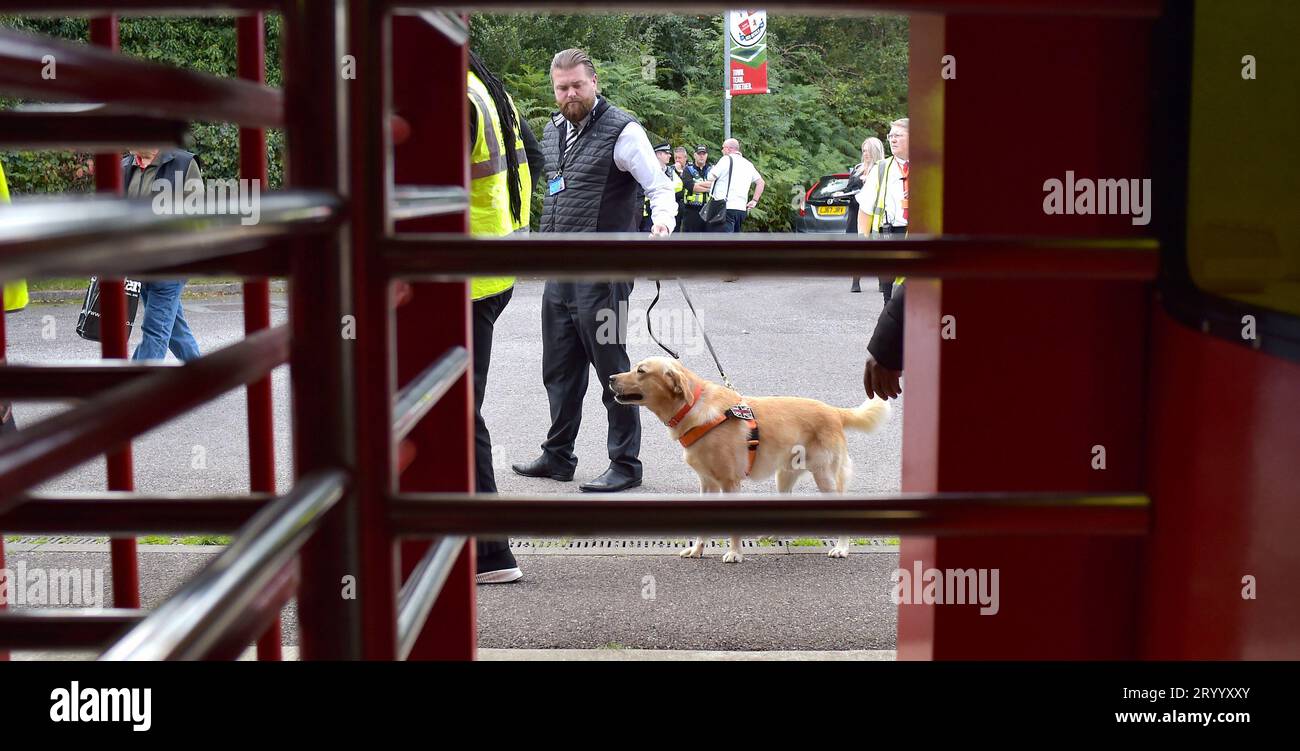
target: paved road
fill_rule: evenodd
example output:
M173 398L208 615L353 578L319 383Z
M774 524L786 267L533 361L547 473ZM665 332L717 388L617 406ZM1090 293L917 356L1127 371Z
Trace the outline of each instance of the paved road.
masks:
M886 601L888 571L897 564L892 554L864 554L840 562L805 555L751 556L739 567L723 566L718 560L682 561L670 557L525 556L526 583L484 590L480 599L483 647L582 647L609 644L690 649L892 649L895 614ZM861 371L866 341L882 306L872 280L863 279L864 294L849 294L847 278L791 280L690 281L689 289L724 365L743 394L811 396L842 407L862 400ZM547 429L548 409L540 376L540 280L523 279L498 324L485 416L493 435L501 492L576 493L576 485L606 468L604 411L594 373L584 408L584 424L576 449L580 461L574 484L523 478L510 473L508 464L533 458ZM241 389L140 438L134 445L137 489L142 492L241 493L247 489L246 405ZM10 361L51 361L96 357L99 347L75 336L76 305L34 305L7 318ZM848 437L855 468L852 491L893 492L900 486L901 402L895 402L894 419L877 434ZM660 424L643 411L644 491L696 493L697 481ZM654 310L657 334L700 374L715 379L714 366L674 282ZM226 345L242 337L241 305L236 297L186 300L186 313L204 352ZM146 603L153 603L195 569L200 556L153 553L142 556ZM286 491L292 479L287 368L274 373L278 489ZM654 294L654 284L640 279L632 296L628 351L633 359L662 353L645 334L644 311ZM104 488L104 461L96 460L48 481L40 489L54 492L87 491ZM15 410L24 426L68 407L57 403L20 403ZM641 598L641 579L654 574L660 592L653 602ZM273 324L286 320L284 299L275 298ZM796 491L812 492L812 480L804 479ZM286 644L297 637L288 627ZM753 489L774 490L769 482Z

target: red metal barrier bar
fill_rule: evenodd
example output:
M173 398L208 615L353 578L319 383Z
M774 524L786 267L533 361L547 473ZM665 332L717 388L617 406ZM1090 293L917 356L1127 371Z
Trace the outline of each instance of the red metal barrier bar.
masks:
M341 202L337 194L317 191L275 191L258 196L256 217L236 211L189 214L182 212L155 212L152 201L69 197L46 200L24 200L11 204L0 218L0 268L10 277L94 274L110 270L114 273L132 275L161 265L174 266L216 256L236 254L263 247L269 240L328 229L338 220ZM113 158L111 168L96 164L98 169L109 169L121 179L120 157Z
M156 427L228 391L261 377L288 359L289 338L286 326L259 333L177 368L164 368L154 375L124 384L80 405L0 439L0 512L15 504L21 492L91 458L106 447L115 446ZM131 490L110 485L110 490Z
M265 246L256 250L243 252L174 265L156 267L152 270L132 273L132 278L145 279L170 279L203 276L231 276L249 278L287 277L291 275L291 256L294 241L290 238L278 238L267 241Z
M464 188L457 186L430 186L426 187L403 185L395 188L389 215L392 222L418 218L462 213L469 208L468 194Z
M0 647L11 649L47 649L54 647L72 650L101 648L144 619L143 613L136 609L41 609L17 610L0 614Z
M347 475L338 471L319 471L303 477L293 490L258 513L237 533L233 542L196 576L100 657L104 660L202 659L217 647L235 641L245 645L270 622L262 617L279 609L277 588L290 586L284 580L285 568L290 565L300 548L313 534L347 491ZM337 582L329 582L337 598Z
M353 304L357 312L357 340L350 354L356 379L356 420L360 561L361 580L368 582L369 592L361 597L365 637L364 654L367 659L396 660L398 635L397 618L400 580L397 545L389 529L385 500L394 487L391 472L392 404L396 378L394 319L388 281L377 253L377 240L393 228L388 214L393 170L390 118L392 107L390 72L393 66L391 22L386 13L375 13L366 3L354 1L347 3L348 50L366 64L357 66L357 79L349 90L349 152L352 156L350 177Z
M277 661L282 660L279 625L281 618L280 613L299 588L301 579L298 562L294 560L281 570L241 612L239 618L225 627L221 636L204 658L210 660L235 660L241 656L253 638L257 638L256 658L260 661ZM269 643L272 638L276 640L274 644Z
M471 363L468 350L463 347L454 347L401 389L394 401L392 434L391 441L397 443L402 441L438 401L469 370Z
M271 375L247 385L247 404L250 490L275 494L275 457L274 453ZM264 15L257 13L236 19L237 41L237 77L260 85L265 83L265 60ZM239 134L240 178L260 181L263 188L269 188L265 130L258 128L241 128ZM269 279L248 279L243 286L244 323L246 335L270 327L270 306ZM259 661L277 661L281 659L281 625L278 616L258 642L257 651Z
M83 113L67 113L25 110L0 111L0 146L10 150L38 150L60 148L87 151L123 151L132 146L171 147L182 144L186 139L188 127L185 121L128 115L110 114L94 111Z
M101 358L127 359L128 330L126 324L126 306L124 286L122 279L108 277L100 279L101 320ZM140 608L136 539L113 538L110 542L110 560L115 606L122 608ZM110 444L100 448L111 448L106 456L107 489L111 491L134 491L132 445L127 441L114 450ZM95 154L95 180L97 192L121 196L125 190L119 153L109 152ZM117 16L90 19L89 29L91 45L107 48L107 54L119 53L119 29ZM0 500L0 510L6 504Z
M177 119L235 123L251 126L280 127L284 125L283 102L280 92L266 87L144 61L85 45L8 30L0 30L0 92L41 100L106 101L119 111ZM42 76L47 56L54 56L57 76L48 78Z
M177 15L186 17L224 15L254 11L276 11L286 0L0 0L0 10L9 13L16 13L26 16L72 16L101 15L114 12L124 15L139 15L156 16Z
M469 104L463 88L467 56L466 47L430 26L424 19L397 15L392 18L392 106L410 125L410 136L393 150L393 183L398 186L467 186L469 142L465 126ZM473 374L465 373L400 445L405 449L398 461L408 466L395 478L401 491L428 492L469 492L473 487ZM406 386L453 347L470 348L472 341L468 284L460 280L449 283L411 283L411 299L397 311L396 384ZM473 660L476 652L475 545L464 545L406 659L413 660ZM468 232L467 211L403 221L401 232ZM431 545L425 540L407 540L400 545L402 576L409 580ZM370 247L376 261L378 247ZM431 78L427 71L440 72Z
M173 495L153 496L111 492L107 493L58 496L44 494L23 496L20 503L8 511L0 514L0 528L7 532L34 535L69 534L103 534L126 535L228 533L234 532L275 498L271 494L259 493L238 497L223 496L203 497Z
M467 20L456 13L444 11L426 11L415 11L424 22L437 31L452 45L459 46L465 45L469 38L469 30Z
M468 540L463 536L453 535L441 538L435 545L431 545L402 588L399 596L398 617L398 659L407 659L415 646L428 617L444 585L461 555L463 547Z
M294 253L289 303L293 335L291 373L293 393L295 472L300 476L315 469L356 468L356 395L345 315L360 316L350 304L348 241L345 233L338 230L310 242L300 241ZM286 183L291 186L345 193L343 176L350 165L347 120L343 115L347 91L355 92L361 82L342 79L339 68L343 48L339 0L319 0L286 5L284 13L284 89L286 101ZM303 550L300 558L303 584L298 596L302 659L358 659L362 651L361 603L340 597L338 586L344 576L358 577L356 490L351 489ZM374 61L352 48L363 71ZM369 584L358 593L365 599Z
M725 500L686 499L666 500L661 496L634 494L611 500L561 499L545 497L404 493L390 500L390 519L400 535L459 534L500 535L511 534L574 535L619 533L774 532L844 532L947 536L970 535L1144 535L1148 528L1149 499L1142 495L1003 494L981 493L907 494L829 498L823 495L795 495L776 499L770 495L732 494Z
M391 275L406 278L504 273L598 278L612 275L717 273L724 272L751 275L899 275L953 278L1027 278L1058 277L1144 281L1154 280L1159 264L1157 241L1140 239L1122 240L984 237L913 237L885 240L839 235L776 234L736 236L704 235L652 238L637 234L548 234L502 239L472 238L466 235L397 235L384 242L384 253Z
M1161 4L1158 0L1065 0L1048 4L1037 0L857 0L776 0L762 5L770 12L794 15L814 15L868 13L937 13L1093 16L1135 18L1155 18L1160 14ZM468 7L482 13L570 13L581 14L627 12L673 12L691 15L719 14L736 6L732 4L689 0L654 0L650 2L607 0L542 3L523 0L382 0L381 5L395 10L446 7L462 9Z
M0 309L0 363L4 362L7 349L7 334L5 316L5 312ZM0 522L0 570L5 569L4 536L4 526ZM8 650L3 649L3 642L0 640L0 662L9 660ZM7 607L7 600L1 600L0 605L0 617L3 617L3 612ZM7 369L7 364L0 367L0 373ZM4 396L4 392L0 390L0 397Z
M155 373L161 368L175 367L169 365L143 364L122 360L100 360L102 361L39 364L25 363L7 364L0 366L0 399L55 400L91 398L98 393Z

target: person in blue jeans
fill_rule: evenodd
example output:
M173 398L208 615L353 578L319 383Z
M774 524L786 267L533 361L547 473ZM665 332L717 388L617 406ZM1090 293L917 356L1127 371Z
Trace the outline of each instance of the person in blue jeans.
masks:
M133 355L133 360L163 360L169 350L183 363L200 357L199 348L184 316L180 298L185 281L171 281L143 282L140 299L143 310L143 319L140 326L143 336Z
M183 313L180 296L186 280L143 282L139 296L144 318L139 326L144 337L133 354L132 360L164 360L169 350L183 363L200 357L200 351ZM179 149L165 152L155 149L135 149L122 159L123 181L126 198L151 198L159 190L172 190L175 182L180 181L186 193L203 189L203 180L198 160L193 153Z

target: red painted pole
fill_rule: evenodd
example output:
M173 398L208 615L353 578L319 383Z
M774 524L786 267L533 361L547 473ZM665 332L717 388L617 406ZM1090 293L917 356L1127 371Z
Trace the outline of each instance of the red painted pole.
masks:
M362 392L352 378L353 347L362 344L361 332L348 331L345 315L359 328L365 318L353 304L350 283L353 274L346 226L328 235L296 241L291 255L290 318L292 329L291 366L295 477L300 478L314 470L344 470L350 478L347 493L300 552L301 580L298 594L301 660L361 658L363 633L368 644L375 635L362 624L370 592L382 593L388 586L366 577L358 545L360 482L356 460L359 445L356 408ZM341 117L349 96L358 96L364 82L340 76L340 57L348 53L359 62L379 59L355 48L343 50L338 42L342 21L337 0L284 5L284 86L286 110L286 184L298 188L317 188L348 195L344 176L351 167L349 121ZM373 66L357 64L358 77ZM376 363L367 361L365 368L375 370ZM396 616L390 615L394 637ZM360 205L361 198L353 197L353 207Z
M409 126L410 134L395 150L395 184L468 186L467 98L464 91L467 49L451 43L426 23L412 15L393 18L393 107ZM402 455L415 458L399 477L401 491L448 491L472 492L474 459L472 374L468 372L409 434L413 450ZM471 347L470 308L467 282L413 283L410 301L397 310L397 383L404 385L452 346ZM408 658L418 660L473 660L476 653L476 602L473 539L464 548ZM412 232L467 232L467 214L404 221L399 229ZM402 576L409 576L430 545L426 540L401 544ZM437 320L441 324L432 330L426 322ZM441 71L430 78L426 71Z
M391 69L389 17L357 0L349 3L350 52L357 58L357 79L350 87L351 152L352 304L356 319L356 340L352 351L356 399L357 478L359 513L359 536L362 580L370 583L361 596L366 659L393 660L397 654L398 554L387 517L387 495L392 489L392 400L393 390L392 313L388 283L379 254L379 240L384 234L389 191L386 169L391 140L387 78Z
M247 400L250 491L276 493L271 379L269 375L247 386ZM259 84L265 84L265 49L264 14L257 14L237 17L237 77ZM268 177L265 130L261 128L241 128L239 133L240 175L242 179L259 181L259 193L268 190ZM251 334L270 327L269 279L245 279L243 290L245 334ZM281 623L278 616L257 643L258 660L281 661Z
M101 354L104 359L127 359L128 331L126 324L126 307L123 279L100 278L101 320ZM115 538L110 541L111 572L115 608L136 608L140 607L137 548L135 538ZM132 445L128 443L107 453L107 488L112 491L134 491ZM121 155L114 153L95 154L95 179L97 191L122 195L124 191L120 161ZM116 15L90 19L90 43L119 52L119 27Z
M4 363L7 344L7 337L4 317L5 311L0 310L0 363ZM0 530L0 570L5 570L4 541L3 531ZM9 661L9 652L0 646L0 662ZM7 598L0 600L0 610L7 608Z

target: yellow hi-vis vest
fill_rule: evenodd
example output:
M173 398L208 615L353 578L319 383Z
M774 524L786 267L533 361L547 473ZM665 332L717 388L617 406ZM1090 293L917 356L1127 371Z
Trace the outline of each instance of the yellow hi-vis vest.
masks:
M468 74L468 97L477 114L477 129L473 136L470 172L470 232L471 236L496 237L508 235L529 226L532 181L521 139L516 141L519 170L521 206L520 220L516 223L511 215L508 181L509 177L500 120L488 88L471 70ZM498 294L512 287L515 277L473 277L471 281L471 299L476 300ZM516 120L520 116L511 99L511 108Z
M692 191L684 194L683 202L689 204L703 205L710 194L707 191L702 193ZM684 169L695 169L701 176L699 179L703 180L707 177L708 165L703 169L696 167L693 162L689 162Z
M25 308L29 301L28 289L25 280L4 283L3 293L4 311L6 312ZM0 203L6 203L10 201L7 184L2 165L0 165Z
M885 212L885 200L886 194L885 183L888 172L895 158L891 155L877 166L878 178L878 183L876 199L876 203L872 211L871 232L878 233L882 225ZM893 284L898 285L904 283L905 277L900 276L895 278Z
M684 183L674 167L670 164L665 167L665 174L672 179L675 197L675 200L681 200L684 189ZM649 204L648 196L643 199L643 217L650 217L650 204Z

